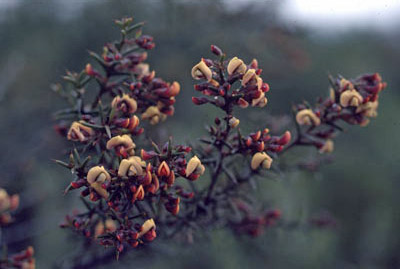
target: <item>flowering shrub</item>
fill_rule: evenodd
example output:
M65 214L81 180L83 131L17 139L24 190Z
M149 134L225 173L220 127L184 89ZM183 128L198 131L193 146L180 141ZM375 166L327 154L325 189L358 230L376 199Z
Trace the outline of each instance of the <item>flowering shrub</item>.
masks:
M210 46L215 59L202 58L191 70L192 77L199 82L193 87L201 96L193 97L192 102L196 105L211 104L223 112L207 129L207 135L191 147L174 143L172 138L159 145L141 136L148 124L156 125L174 114L175 99L181 90L178 82L169 83L157 77L145 61L149 50L155 46L152 37L142 34L142 23L134 24L131 17L115 21L121 31L121 40L106 44L101 55L89 52L95 63L88 63L84 70L78 73L70 72L65 76L66 86L57 85L53 88L70 103L70 107L55 113L60 122L55 129L71 142L69 161L55 161L71 171L73 177L65 192L79 189L81 198L87 210L68 215L61 226L72 230L105 246L114 246L118 254L128 247L134 248L151 242L159 235L184 239L191 241L196 232L216 227L229 227L238 234L259 235L267 228L279 222L281 212L249 201L250 192L242 190L257 177L265 176L274 164L274 160L291 148L298 145L310 145L316 147L321 154L333 151L333 137L343 128L339 126L339 121L365 126L376 114L379 94L386 85L377 74L361 76L353 80L331 78L331 94L327 99L322 99L313 107L306 103L294 106L294 116L297 129L295 133L288 130L281 134L271 134L267 127L244 135L240 129L240 121L235 115L236 110L251 107L265 108L270 87L262 78L262 70L255 59L247 63L237 57L230 58L217 46ZM87 92L92 92L97 89L91 102Z
M34 269L35 267L34 251L33 247L29 246L26 250L24 250L19 253L11 255L8 255L7 248L4 248L5 251L3 256L0 259L0 268L11 268ZM18 208L19 204L19 194L9 195L5 189L0 188L0 233L1 231L1 227L8 225L12 223L13 219L11 214Z

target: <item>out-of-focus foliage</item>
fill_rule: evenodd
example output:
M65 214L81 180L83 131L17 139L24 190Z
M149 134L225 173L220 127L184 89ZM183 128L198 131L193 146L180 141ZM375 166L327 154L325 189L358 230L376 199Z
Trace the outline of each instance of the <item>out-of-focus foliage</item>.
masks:
M131 262L154 267L183 268L223 267L228 268L259 267L268 265L273 268L297 267L310 268L396 268L400 266L398 254L400 250L400 199L396 191L400 186L397 165L400 161L399 125L400 79L397 73L400 60L399 33L383 34L367 31L350 31L345 33L320 36L282 23L275 15L275 1L235 8L229 1L144 1L45 1L22 1L14 7L1 11L0 31L0 144L2 151L0 158L0 183L12 193L21 193L21 204L16 225L4 230L2 239L13 250L21 249L29 243L35 247L38 268L46 268L73 253L76 242L67 240L72 235L59 230L58 225L64 214L74 207L72 201L78 199L61 196L63 188L70 179L68 173L63 174L49 159L64 156L62 140L53 133L51 113L65 104L49 90L49 85L59 80L65 69L80 70L88 60L87 50L99 50L105 41L116 38L111 21L124 15L134 15L137 21L147 21L146 32L154 36L158 45L149 58L150 65L166 80L179 80L182 90L176 104L176 115L160 127L165 130L164 137L171 133L181 142L202 131L203 122L213 120L217 112L206 107L195 107L190 103L193 92L190 70L200 56L209 52L209 44L216 44L232 55L240 55L248 62L255 56L264 68L263 76L270 83L269 104L263 112L251 111L242 116L241 126L262 122L269 123L268 115L279 116L289 111L291 103L325 94L328 90L327 72L348 77L367 72L380 72L388 86L381 98L379 116L364 130L356 127L337 139L333 162L316 173L294 171L285 175L278 181L264 181L260 192L270 204L281 209L284 218L300 224L316 214L328 211L338 220L335 229L308 230L293 228L269 230L264 237L253 239L234 238L225 231L217 231L204 241L189 247L158 244L150 254L145 248L126 258L120 267ZM316 152L298 149L288 157L306 161Z

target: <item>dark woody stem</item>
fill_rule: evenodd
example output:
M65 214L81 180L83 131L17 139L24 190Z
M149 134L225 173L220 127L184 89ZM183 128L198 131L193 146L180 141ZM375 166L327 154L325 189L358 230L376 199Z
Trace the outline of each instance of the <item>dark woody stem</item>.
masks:
M233 108L232 99L229 93L227 91L224 96L224 106L220 107L225 113L225 130L221 134L220 138L216 140L214 144L219 154L217 158L215 166L211 173L211 183L208 188L205 200L205 204L209 204L212 199L212 195L221 172L224 165L224 160L227 155L224 153L223 148L228 137L229 137L231 129L229 121L232 116ZM218 72L221 86L225 82L223 61L223 57L221 57L219 68Z

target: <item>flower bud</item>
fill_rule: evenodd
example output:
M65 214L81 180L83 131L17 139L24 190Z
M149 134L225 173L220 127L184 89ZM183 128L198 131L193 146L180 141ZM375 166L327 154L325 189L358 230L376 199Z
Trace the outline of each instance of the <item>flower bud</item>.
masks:
M258 169L262 164L262 168L266 169L270 169L272 162L273 161L271 157L264 152L260 153L259 151L258 153L254 154L251 161L251 168L254 170Z
M258 63L257 59L254 58L251 62L250 65L250 67L254 69L258 69Z
M257 143L257 151L261 152L262 151L265 149L265 145L264 141L260 141L262 142Z
M10 207L10 198L6 190L2 188L0 188L0 212L2 212L8 210Z
M296 116L296 120L299 125L313 125L317 126L320 125L321 121L315 113L310 109L303 109L298 112Z
M140 122L139 118L135 115L133 116L129 119L129 125L127 127L128 130L133 131L138 126Z
M82 124L82 123L76 121L74 122L73 122L68 132L67 137L68 140L75 141L85 142L89 140L95 133L92 128L89 127Z
M186 167L186 177L188 177L192 174L194 173L200 175L204 174L205 168L201 163L200 159L196 156L193 156L189 161Z
M93 68L91 64L88 63L85 68L85 71L88 76L95 76L96 74L96 73Z
M192 102L196 105L200 105L205 104L209 102L207 98L201 97L192 97Z
M246 72L247 68L247 67L242 60L236 57L235 57L231 59L228 64L227 69L229 75L236 74L243 74Z
M211 49L212 53L213 53L217 56L221 56L223 53L221 49L215 45L211 45Z
M160 177L163 176L167 177L169 176L171 172L169 167L167 163L164 160L159 166L157 171L157 175Z
M331 153L334 149L334 143L331 139L327 139L329 140L326 140L324 144L319 148L319 152L322 153Z
M229 121L229 125L231 128L235 128L239 125L240 121L240 120L234 117L232 117Z
M149 242L153 241L156 237L157 235L155 231L155 229L151 229L151 230L144 234L143 238L147 241Z
M129 135L124 135L120 136L121 135L113 137L107 142L106 147L108 150L113 149L115 149L116 153L120 156L126 157L129 155L133 156L132 155L134 154L134 150L136 146Z
M212 79L212 72L210 68L205 64L203 60L202 60L192 68L191 74L194 79L198 80L202 79L206 79L209 83Z
M331 99L334 103L336 100L336 93L334 89L332 88L330 88L329 91L329 95L330 101Z
M20 201L19 195L17 194L15 194L10 196L10 202L9 209L12 211L16 210L18 208Z
M153 229L154 229L155 231L156 227L155 223L153 219L149 219L145 221L141 227L138 236L139 239L141 237L148 232Z
M131 131L135 130L137 126L138 126L140 122L139 118L135 115L134 115L130 118L122 118L114 120L114 123L119 127L127 129Z
M154 174L152 174L152 181L151 185L146 188L147 191L153 194L154 194L158 191L159 187L159 182L158 177Z
M261 133L262 135L261 131L256 131L258 132L252 133L251 132L250 136L254 142L258 141L261 137Z
M167 201L169 202L165 203L165 207L167 211L168 211L175 216L179 213L179 209L180 209L179 205L180 201L180 197L175 198L171 197L167 199L169 200Z
M145 195L145 193L142 185L139 185L139 186L136 191L133 195L132 197L132 201L130 202L134 203L137 200L143 200Z
M165 182L170 186L174 184L175 180L175 173L172 171L168 177L166 178Z
M122 97L118 96L115 97L112 102L111 105L114 109L120 110L125 113L129 113L131 114L137 111L137 104L136 100L132 98L127 94L123 94Z
M180 84L178 82L174 81L170 86L170 97L175 96L177 96L179 94L180 90Z
M241 98L239 98L237 103L239 106L239 107L243 108L247 108L249 104L245 99Z
M343 92L342 93L340 96L340 103L343 107L354 106L352 107L357 107L362 104L363 100L363 98L357 91L353 89L354 90L347 90Z
M285 145L289 143L291 139L291 133L288 131L286 131L279 139L277 142L277 144L281 145Z

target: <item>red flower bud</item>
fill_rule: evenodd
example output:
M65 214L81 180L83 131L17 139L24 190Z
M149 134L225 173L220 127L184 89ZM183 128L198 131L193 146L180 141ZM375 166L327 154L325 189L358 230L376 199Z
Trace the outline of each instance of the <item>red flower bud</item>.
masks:
M142 149L141 152L141 157L143 160L147 160L151 159L157 155L157 153L153 151L146 151Z
M286 131L279 139L277 142L277 144L281 145L285 145L289 143L291 139L291 133L288 131Z
M137 241L133 241L129 244L134 248L136 248L139 244L139 242Z
M201 97L192 97L192 102L196 105L201 105L205 104L209 102L207 98Z
M169 167L168 165L164 160L159 166L157 171L157 175L160 177L165 176L165 177L169 177L171 172Z
M254 142L259 140L261 136L261 131L258 131L258 132L250 134L250 136Z
M175 180L175 175L173 171L172 171L168 177L167 176L166 183L171 186L171 184L172 186Z
M152 229L146 233L145 233L143 237L146 241L150 241L149 242L154 240L155 239L157 235L155 230L154 228Z
M252 143L252 141L250 137L248 138L247 138L245 143L247 147L250 147Z
M96 74L96 73L91 65L91 64L88 63L85 68L85 73L86 71L87 75L91 76L95 76Z
M261 141L261 142L257 144L257 149L260 153L261 152L264 150L265 146L264 141Z
M221 49L215 45L211 45L211 52L217 56L221 56L223 53Z
M268 83L263 83L261 87L261 90L264 92L268 92L270 89L270 87Z

